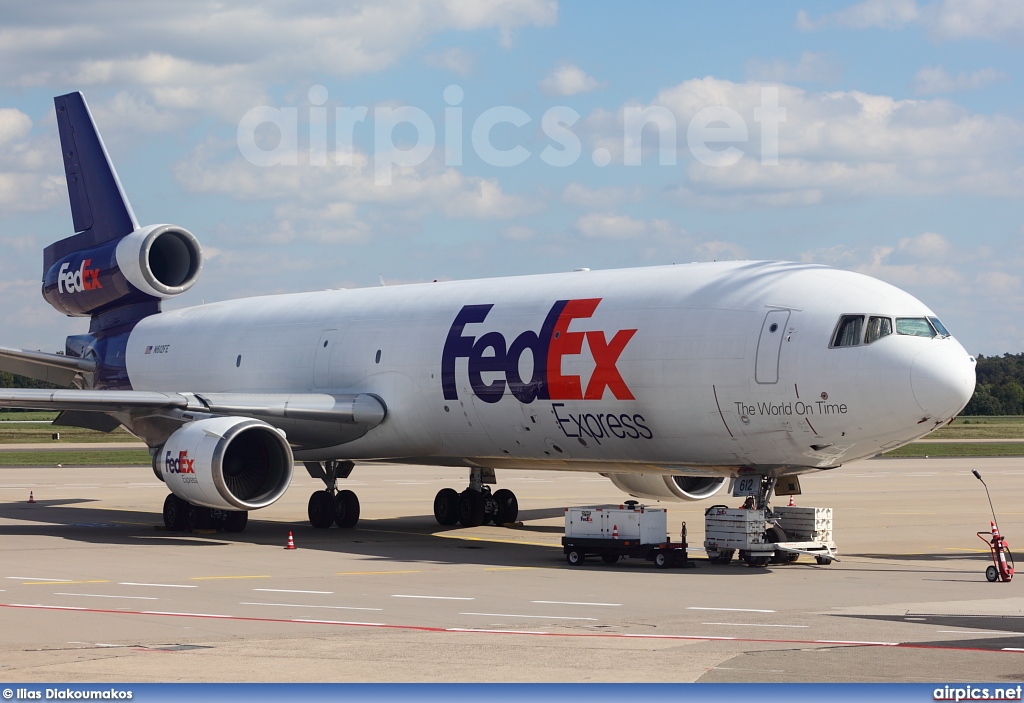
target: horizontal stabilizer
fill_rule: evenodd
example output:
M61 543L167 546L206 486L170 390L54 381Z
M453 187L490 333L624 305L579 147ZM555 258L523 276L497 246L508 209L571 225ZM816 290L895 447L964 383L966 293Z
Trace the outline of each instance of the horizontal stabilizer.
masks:
M0 370L57 385L68 387L75 385L91 385L91 378L86 378L95 372L96 364L92 361L79 358L43 352L0 347Z

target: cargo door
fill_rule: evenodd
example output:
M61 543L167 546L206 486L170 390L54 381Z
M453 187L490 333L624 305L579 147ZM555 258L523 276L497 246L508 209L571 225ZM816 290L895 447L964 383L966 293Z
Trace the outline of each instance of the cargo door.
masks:
M773 384L779 381L779 363L781 346L790 314L790 310L773 310L768 312L763 322L758 343L756 355L755 379L758 384Z

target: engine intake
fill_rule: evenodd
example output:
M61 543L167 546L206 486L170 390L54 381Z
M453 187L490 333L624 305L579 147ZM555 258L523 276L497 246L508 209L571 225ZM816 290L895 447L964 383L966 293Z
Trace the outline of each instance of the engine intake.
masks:
M73 316L85 316L117 307L146 300L171 298L186 291L194 285L201 272L203 262L201 248L196 237L183 228L172 225L151 225L137 229L120 239L68 254L54 263L43 273L43 297L59 312Z
M726 477L664 475L656 474L621 474L605 474L617 488L633 496L645 499L683 501L694 501L706 499L717 493L726 481Z
M154 458L154 469L160 472L169 489L180 498L197 505L225 510L251 510L266 507L279 499L290 485L293 467L293 456L290 446L281 432L261 420L235 417L222 417L190 422L174 432Z

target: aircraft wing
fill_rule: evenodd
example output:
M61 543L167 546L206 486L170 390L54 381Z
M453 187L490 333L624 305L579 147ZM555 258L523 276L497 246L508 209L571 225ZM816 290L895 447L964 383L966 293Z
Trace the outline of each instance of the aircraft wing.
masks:
M360 436L383 421L387 413L385 402L374 394L333 394L311 393L289 394L257 393L182 393L143 391L0 389L0 407L37 409L79 413L100 413L115 416L126 414L135 416L162 415L177 421L175 427L204 415L249 417L262 420L300 438L310 433L309 425L358 426ZM146 437L152 445L162 443L161 437Z
M67 387L80 383L87 386L96 368L96 363L90 360L38 351L32 351L0 346L0 370Z

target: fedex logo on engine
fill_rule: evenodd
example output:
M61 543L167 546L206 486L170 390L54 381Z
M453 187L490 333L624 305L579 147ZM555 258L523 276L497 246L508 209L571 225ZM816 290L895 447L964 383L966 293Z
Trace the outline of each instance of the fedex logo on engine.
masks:
M165 472L171 474L194 474L194 459L188 459L188 451L180 451L177 457L172 457L172 452L168 450L166 453L165 464Z
M602 298L555 301L538 332L524 331L509 344L501 333L494 331L477 336L463 334L467 325L483 323L494 304L465 305L458 314L450 328L442 353L441 371L444 399L457 401L456 362L459 358L468 358L468 378L474 394L486 403L498 403L507 388L516 399L527 405L535 400L600 400L607 388L618 400L633 400L634 396L618 371L616 363L637 329L618 330L608 339L603 331L568 331L572 320L592 317ZM585 338L596 366L584 390L579 375L562 375L562 357L581 354ZM531 350L533 371L528 379L521 378L520 359L525 350ZM483 373L494 372L498 375L489 383L484 382Z
M99 277L100 268L90 269L91 259L84 259L81 264L79 269L74 271L70 270L70 263L61 264L57 279L59 293L75 293L102 288Z

